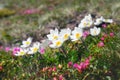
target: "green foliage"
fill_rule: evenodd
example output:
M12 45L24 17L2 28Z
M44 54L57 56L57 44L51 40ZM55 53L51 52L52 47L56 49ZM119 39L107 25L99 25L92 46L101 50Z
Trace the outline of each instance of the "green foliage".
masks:
M12 52L7 52L0 50L0 68L2 65L3 70L0 70L0 79L3 80L46 80L50 79L51 80L55 77L61 75L62 73L66 80L115 80L119 80L120 78L120 46L120 25L112 24L103 29L102 30L102 31L109 35L110 32L114 32L115 36L114 37L110 37L110 36L104 41L105 45L104 47L98 47L97 44L102 36L102 34L98 37L94 37L89 36L85 39L84 43L80 43L79 45L75 45L75 43L72 44L74 48L70 48L69 43L68 41L68 44L64 44L64 48L69 52L65 53L60 52L59 50L55 50L47 49L46 53L42 55L39 53L37 53L33 55L28 55L16 57L12 55ZM119 7L120 1L118 0L114 1L114 0L65 0L55 0L57 1L49 0L23 0L25 1L17 0L0 0L4 3L8 3L8 7L13 8L13 10L7 9L8 8L2 9L0 11L1 22L0 27L0 40L8 44L13 43L15 38L22 39L23 35L28 34L33 36L34 35L38 37L39 40L38 32L33 34L33 32L37 31L42 30L41 27L40 28L37 26L42 26L47 27L45 26L51 22L51 21L55 20L60 28L64 28L70 21L68 20L72 20L76 22L75 24L79 23L79 19L81 19L78 14L81 13L85 14L89 12L90 13L94 13L108 18L111 17L116 20L120 20L119 12L120 6ZM79 63L85 60L88 56L92 56L92 59L90 63L90 66L82 72L78 72L77 70L72 67L68 68L68 62L70 61L74 63ZM25 9L32 8L36 8L42 12L39 14L25 15L21 15L20 13L23 9L23 5ZM43 72L43 68L48 67L53 67L54 65L57 69L58 70L55 72L51 72L47 71ZM51 6L54 8L50 10L48 8ZM4 17L6 16L10 16L10 14L14 16L8 17ZM14 4L19 3L18 6ZM14 15L16 12L17 10L17 15ZM62 65L58 67L59 64Z

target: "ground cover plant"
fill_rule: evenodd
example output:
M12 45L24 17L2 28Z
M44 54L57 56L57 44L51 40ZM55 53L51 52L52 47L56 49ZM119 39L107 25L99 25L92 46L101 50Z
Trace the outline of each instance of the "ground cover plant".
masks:
M65 0L61 0L56 1L50 0L41 0L40 3L33 0L27 0L22 3L18 0L14 2L13 5L12 1L3 0L2 3L9 2L6 5L5 12L3 7L1 11L3 11L0 15L1 19L1 25L0 29L1 33L0 36L1 40L0 49L0 79L3 80L120 80L120 51L120 29L118 12L119 6L111 7L111 3L107 1L101 0L102 1L96 0L97 1L92 0L88 1L87 0L83 1L75 0L77 1L71 0L69 1ZM99 9L98 5L99 6L98 1L105 7ZM114 9L113 15L114 13L114 17L110 18L111 14L109 13ZM89 7L89 5L96 3L96 5ZM10 14L5 13L6 10L10 11ZM113 4L119 4L119 1L116 0L116 3ZM21 6L23 6L27 9L22 9ZM103 3L109 3L105 6ZM30 5L36 3L37 4L32 6ZM20 5L16 5L19 1ZM12 8L17 8L13 11ZM87 8L83 5L86 4ZM22 4L28 2L28 4ZM109 7L109 10L105 9ZM103 12L107 12L105 13L102 15ZM65 4L69 2L66 6ZM7 10L6 8L11 8Z

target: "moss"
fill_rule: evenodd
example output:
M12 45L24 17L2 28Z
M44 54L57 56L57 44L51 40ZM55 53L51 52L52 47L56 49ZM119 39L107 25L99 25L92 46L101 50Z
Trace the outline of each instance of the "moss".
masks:
M15 14L15 11L13 10L9 10L11 9L3 8L5 9L1 9L0 12L0 17L9 16Z

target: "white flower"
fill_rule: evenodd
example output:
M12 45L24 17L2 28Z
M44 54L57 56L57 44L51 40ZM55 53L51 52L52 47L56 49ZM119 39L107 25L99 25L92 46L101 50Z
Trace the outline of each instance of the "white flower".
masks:
M32 42L32 38L30 36L26 41L22 41L22 43L21 47L26 48L24 47L29 47Z
M73 42L74 41L78 40L82 37L83 33L83 30L81 28L77 27L74 27L76 28L72 31L72 35L70 36Z
M59 36L59 32L57 28L54 30L50 30L50 34L47 35L48 39L52 41L53 40L57 40Z
M77 26L81 28L86 28L91 26L93 23L92 19L91 21L89 21L84 20Z
M92 16L90 14L86 16L81 20L81 22L78 26L78 27L83 28L90 27L93 23Z
M95 25L99 25L103 22L104 18L101 16L99 19L98 17L94 23Z
M113 23L113 20L111 19L103 19L103 22L109 23Z
M89 14L85 16L84 19L88 21L91 21L92 19L92 18L91 14Z
M99 35L99 34L101 30L100 28L95 27L90 29L90 33L92 36L96 36Z
M45 48L48 47L51 42L50 40L46 39L40 41L43 43L41 43L41 47Z
M59 39L52 41L52 44L48 45L52 48L57 48L61 47L64 41L62 38L58 38Z
M71 32L72 31L68 28L66 29L62 29L60 33L60 37L65 41L69 39Z
M38 42L35 42L32 47L31 46L27 54L33 54L37 52L38 52L39 48L40 50L40 45L42 45Z
M21 47L20 51L19 51L15 54L13 55L18 56L22 56L26 54L28 50L26 49L22 49Z

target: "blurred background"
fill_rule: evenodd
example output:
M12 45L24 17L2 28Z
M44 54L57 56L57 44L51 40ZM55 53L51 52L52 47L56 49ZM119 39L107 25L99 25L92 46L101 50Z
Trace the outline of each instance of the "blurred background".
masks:
M61 28L68 27L72 28L78 25L80 21L84 16L86 14L91 14L94 16L102 16L106 18L112 18L116 23L120 24L120 4L120 0L0 0L0 44L1 46L4 42L4 45L12 45L13 43L17 43L17 42L30 36L34 37L34 39L39 41L45 38L45 33L46 35L49 31L49 29L57 27L57 28Z

